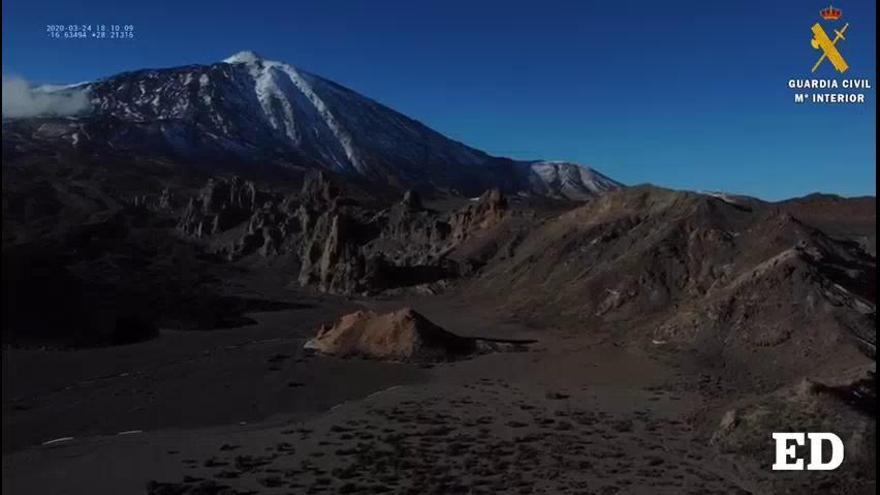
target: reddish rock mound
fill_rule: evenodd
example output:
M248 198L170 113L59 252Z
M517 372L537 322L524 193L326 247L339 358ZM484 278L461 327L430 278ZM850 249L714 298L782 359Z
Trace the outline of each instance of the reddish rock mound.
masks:
M342 357L357 356L390 360L421 361L441 361L463 357L478 350L476 340L455 335L436 325L420 314L409 308L381 314L370 311L359 311L344 316L332 325L325 325L320 328L316 337L308 341L304 347L323 353Z

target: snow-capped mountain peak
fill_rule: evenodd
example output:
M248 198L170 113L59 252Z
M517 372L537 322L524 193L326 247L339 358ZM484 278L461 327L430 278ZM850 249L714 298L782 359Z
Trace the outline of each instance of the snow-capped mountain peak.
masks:
M249 64L256 63L264 60L262 56L253 51L249 50L245 50L237 53L223 60L224 63L231 64L240 64L238 63Z
M448 138L421 123L338 84L283 62L267 60L253 51L242 51L214 64L126 72L75 88L88 92L91 113L75 123L78 147L86 148L91 144L114 150L153 154L170 154L186 159L235 161L326 169L405 187L447 190L464 194L477 194L489 187L582 200L621 186L600 174L572 163L518 161L493 156Z

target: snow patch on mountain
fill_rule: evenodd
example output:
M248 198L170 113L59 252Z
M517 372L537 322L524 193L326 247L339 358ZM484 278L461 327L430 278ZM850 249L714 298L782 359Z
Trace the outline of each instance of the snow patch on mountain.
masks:
M333 114L324 102L315 92L310 85L300 74L296 69L291 66L283 64L279 64L282 69L296 86L308 99L323 119L325 124L337 139L350 163L359 173L366 173L367 169L361 162L354 146L352 138L337 121Z
M567 161L538 161L534 162L526 162L530 172L528 179L533 191L545 196L555 196L575 200L582 200L589 199L609 191L623 188L622 184L608 177L589 167Z
M330 141L323 139L326 145L321 154L333 164L333 168L344 170L350 168L361 174L366 174L370 171L360 158L352 137L343 125L338 121L329 107L313 88L311 83L296 67L282 62L266 60L252 51L242 51L224 60L228 64L244 64L254 81L256 94L265 115L272 127L284 133L297 148L302 144L301 131L316 136L329 133ZM294 105L303 102L303 97L309 105L296 105L302 112L303 122L299 125Z

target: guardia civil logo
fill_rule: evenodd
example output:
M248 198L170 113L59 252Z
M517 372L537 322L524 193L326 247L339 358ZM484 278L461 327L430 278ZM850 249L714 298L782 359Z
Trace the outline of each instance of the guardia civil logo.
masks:
M846 39L845 34L849 26L849 23L844 24L842 28L835 28L832 24L839 23L843 13L841 9L830 6L820 11L820 17L832 25L828 27L835 35L832 40L818 21L812 27L813 37L811 44L813 48L822 52L821 56L812 68L812 72L816 72L823 63L828 60L836 71L842 74L846 72L849 68L848 64L838 48L838 43Z
M873 86L872 81L864 77L864 68L851 67L847 59L848 48L846 45L847 37L853 37L850 22L843 22L844 11L840 8L831 5L818 11L819 21L812 20L810 44L817 57L811 68L811 75L806 77L806 66L803 67L803 75L794 77L788 80L788 87L793 90L792 97L795 104L864 104ZM857 33L853 40L863 42L863 38ZM805 60L809 53L809 48L804 47ZM814 12L808 16L815 19Z

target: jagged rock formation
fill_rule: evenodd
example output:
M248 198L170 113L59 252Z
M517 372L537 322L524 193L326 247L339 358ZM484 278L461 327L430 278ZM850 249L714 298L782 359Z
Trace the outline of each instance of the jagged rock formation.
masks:
M184 233L197 237L203 237L216 234L229 229L250 217L267 198L265 194L258 192L253 182L246 182L236 176L230 179L222 178L208 180L208 184L201 190L198 197L190 200L179 223L179 227Z
M355 232L357 225L344 212L329 211L318 217L312 229L308 231L303 248L302 267L298 278L302 285L316 284L319 289L326 292L343 293L359 292L365 289L365 284L362 279L366 271L364 257L358 247Z
M308 175L300 191L282 198L259 189L252 183L236 178L213 178L185 208L178 222L178 228L184 235L208 241L213 250L233 260L257 253L265 257L288 255L297 257L301 264L296 279L304 286L316 286L320 291L347 294L380 291L397 287L418 285L456 277L460 271L457 263L449 259L449 254L473 233L490 228L501 221L507 209L506 198L497 190L487 191L482 197L461 209L446 213L425 208L417 192L407 191L400 202L378 211L348 198L326 173L317 172Z
M273 201L269 201L261 208L254 211L249 219L245 233L240 240L236 243L229 256L233 259L237 259L257 251L262 257L269 257L282 254L289 249L288 244L299 231L301 227L286 210L283 204L279 205Z
M325 325L318 329L317 335L306 343L305 348L326 354L342 357L358 356L386 360L417 361L444 361L466 356L477 351L476 339L460 337L441 328L410 308L404 308L399 310L383 314L378 314L371 311L360 311L343 316L334 325Z
M212 178L196 197L191 198L178 219L177 229L186 236L207 240L218 239L212 250L232 260L238 259L256 252L265 257L283 254L291 249L290 244L299 231L300 226L290 208L292 203L286 198L281 198L268 192L259 190L253 182L243 180L238 177L226 178ZM231 231L232 237L223 235Z
M303 185L300 196L302 202L297 209L297 214L303 235L300 252L301 264L298 280L303 285L316 285L321 291L339 293L352 293L364 290L365 259L358 248L359 244L364 242L362 228L352 216L352 206L346 208L339 188L322 172L309 176Z
M302 196L313 199L299 208L304 235L302 255L303 262L299 280L304 285L315 283L323 291L345 293L383 290L388 288L421 284L457 276L457 266L445 257L473 231L489 227L500 220L507 204L499 191L488 192L475 204L447 215L424 208L417 193L408 190L401 202L372 215L351 205L343 206L339 196L314 193L315 183L307 183Z

